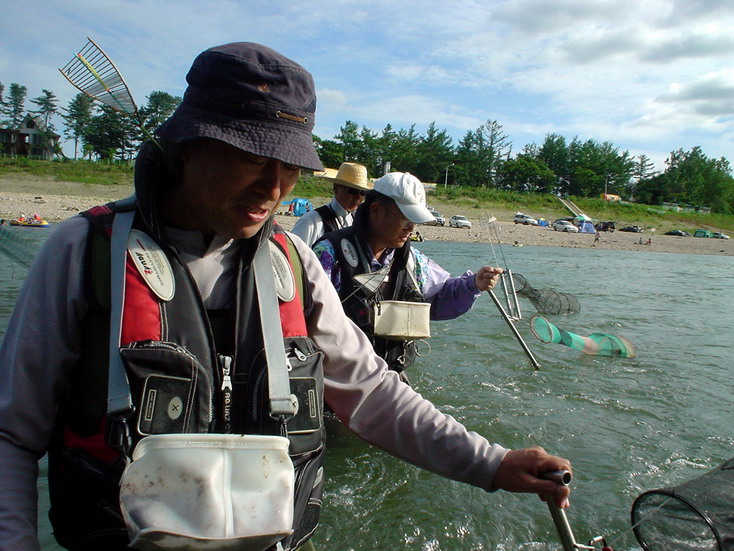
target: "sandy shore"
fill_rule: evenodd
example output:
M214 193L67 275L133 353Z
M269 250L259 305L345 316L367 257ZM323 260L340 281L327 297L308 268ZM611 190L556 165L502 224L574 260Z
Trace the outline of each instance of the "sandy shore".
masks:
M22 213L29 215L36 213L50 222L59 222L91 207L129 196L132 192L132 186L119 186L62 182L38 178L0 176L0 217L6 220L16 218Z
M518 246L539 246L579 248L592 248L610 250L633 250L649 252L667 252L689 254L734 255L734 240L708 239L659 235L652 233L601 232L600 241L594 245L595 234L578 234L557 232L545 227L517 225L512 222L512 212L508 216L497 215L499 224L497 232L492 228L487 229L480 227L479 220L466 216L472 223L472 230L432 226L421 226L417 229L426 241L436 240L458 242L490 242L506 244ZM283 227L290 229L294 223L294 218L286 216L277 218ZM649 237L652 243L648 245L644 245ZM638 243L641 236L644 244Z
M498 237L502 244L529 246L555 246L575 248L591 248L615 250L635 250L651 252L667 252L691 254L734 255L734 239L727 240L659 235L655 232L647 231L643 233L602 232L600 241L594 246L594 234L574 234L557 232L548 228L518 225L512 222L513 212L493 211L498 220L497 228L482 228L477 217L469 211L462 211L472 223L471 230L434 226L421 226L417 229L426 240L435 240L461 242L497 242ZM13 219L23 212L27 215L35 213L52 222L64 220L88 208L130 195L133 191L130 186L114 186L87 184L2 176L0 180L0 218ZM290 229L295 222L294 218L287 216L277 216L283 228ZM322 204L316 199L314 204ZM638 243L641 237L644 244ZM651 245L646 244L649 237Z

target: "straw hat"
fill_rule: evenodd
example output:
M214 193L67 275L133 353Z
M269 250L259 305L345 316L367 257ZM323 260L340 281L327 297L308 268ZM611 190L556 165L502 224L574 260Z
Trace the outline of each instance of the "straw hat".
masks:
M360 164L349 162L342 163L335 177L319 176L323 179L338 184L363 191L369 191L373 189L374 185L369 179L366 167Z

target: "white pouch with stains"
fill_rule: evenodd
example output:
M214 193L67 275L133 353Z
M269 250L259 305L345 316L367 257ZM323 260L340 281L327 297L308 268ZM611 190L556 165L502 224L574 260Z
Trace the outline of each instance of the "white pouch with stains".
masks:
M147 436L138 443L120 481L120 504L133 548L144 550L226 550L263 551L292 533L294 489L294 466L288 454L289 439L278 436L214 434L166 434Z
M431 304L423 302L413 302L385 300L375 304L374 309L374 335L392 340L407 340L424 339L430 337L430 312Z

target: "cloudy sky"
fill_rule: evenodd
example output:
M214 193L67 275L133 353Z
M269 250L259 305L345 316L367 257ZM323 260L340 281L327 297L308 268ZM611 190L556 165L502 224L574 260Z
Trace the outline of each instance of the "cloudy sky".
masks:
M734 0L315 0L254 2L245 0L54 0L50 2L5 2L0 14L0 80L7 90L13 81L28 87L28 99L40 96L43 88L53 90L64 108L77 92L58 72L91 37L106 51L124 76L138 105L145 104L146 96L156 89L182 96L186 73L194 57L205 48L236 40L264 43L300 63L314 74L319 102L315 134L331 140L348 119L379 132L389 123L397 129L413 125L422 134L431 122L448 131L456 145L465 133L492 119L500 123L517 153L528 143L541 144L548 133L613 142L620 150L649 156L661 171L670 151L701 146L707 156L734 160Z

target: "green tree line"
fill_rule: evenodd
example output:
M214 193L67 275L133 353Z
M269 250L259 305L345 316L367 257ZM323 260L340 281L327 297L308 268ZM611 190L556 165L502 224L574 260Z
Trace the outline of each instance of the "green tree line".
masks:
M663 171L656 171L650 159L644 155L634 156L607 141L572 139L553 133L546 135L542 143L526 145L513 155L513 144L498 121L489 120L475 130L467 131L456 145L446 130L432 122L423 135L412 125L406 129L395 129L390 123L379 133L348 119L333 139L313 138L324 165L335 168L347 160L366 165L370 175L377 178L387 170L411 172L423 181L447 187L458 186L523 192L548 193L561 196L598 197L604 193L619 195L626 200L654 204L666 202L709 207L716 213L734 214L734 180L728 159L709 158L698 146L689 151L678 150L671 152ZM48 132L54 132L52 117L58 113L65 124L64 137L74 142L75 159L79 151L86 159L131 160L146 136L131 118L96 102L80 92L59 113L57 97L45 88L42 95L30 101L38 107L31 112L42 119ZM175 110L182 98L158 91L150 94L139 112L141 125L151 133ZM11 84L7 98L0 82L0 116L3 126L17 127L25 116L26 88L16 83Z
M37 108L26 110L25 103L28 88L16 83L11 84L6 98L4 85L0 82L0 125L5 128L18 129L27 112L38 117L43 124L41 137L49 148L52 141L49 137L58 132L51 118L58 114L65 123L63 137L74 142L74 158L81 158L104 160L128 160L134 157L141 144L146 138L142 127L149 132L154 130L171 115L181 101L181 97L173 96L165 92L155 91L146 98L146 104L139 109L139 121L135 121L132 117L118 112L105 105L94 102L92 98L80 92L64 107L59 108L57 96L52 92L44 89L41 96L30 100ZM54 153L63 156L61 148L57 147Z
M553 133L546 135L542 143L525 145L518 154L512 155L512 143L497 121L489 120L474 131L468 131L455 146L448 132L431 123L424 135L419 134L413 125L407 129L395 130L389 123L380 133L348 120L332 140L314 137L321 159L327 167L338 167L344 160L365 164L371 176L380 176L387 170L411 172L424 182L436 183L439 187L459 186L522 192L546 193L560 196L599 197L603 194L615 194L626 200L659 205L664 202L710 207L714 213L734 214L734 180L728 159L709 158L698 146L689 151L672 151L663 171L656 171L651 160L645 155L632 156L628 151L622 151L610 141L582 140L576 137L569 141L563 136Z

